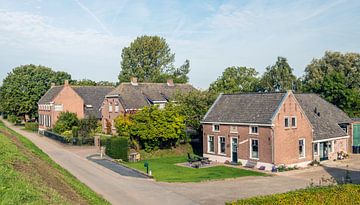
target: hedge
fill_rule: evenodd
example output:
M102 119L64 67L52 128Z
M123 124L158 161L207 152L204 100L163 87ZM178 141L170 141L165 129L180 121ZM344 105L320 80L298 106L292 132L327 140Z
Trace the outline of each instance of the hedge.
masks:
M112 137L106 140L106 155L110 156L112 158L116 159L120 159L124 161L128 161L128 153L129 147L128 142L128 138L122 137Z
M34 132L38 131L38 126L39 126L37 122L26 122L25 125L25 129L30 131L34 131Z

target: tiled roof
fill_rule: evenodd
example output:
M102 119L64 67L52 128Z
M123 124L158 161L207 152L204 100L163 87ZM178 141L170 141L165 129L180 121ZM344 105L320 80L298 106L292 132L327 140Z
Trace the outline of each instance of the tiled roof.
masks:
M250 93L228 94L221 94L206 115L203 120L203 122L212 122L235 123L245 123L268 124L272 124L272 117L281 103L283 98L287 95L283 92L278 92L276 93Z
M100 108L104 99L106 95L114 89L113 87L107 86L71 86L80 97L84 100L85 106L87 105L91 105L92 107L93 108L89 108L85 107L85 115L89 116L90 115L101 118L101 115Z
M38 102L38 104L47 104L51 102L58 94L63 88L63 86L54 86L50 88L41 98Z
M314 131L314 140L320 140L333 138L347 136L347 133L338 125L344 123L351 123L352 121L342 110L338 108L334 105L328 102L316 94L304 93L306 94L294 94L301 107L304 111L307 117L311 123L313 127Z
M107 97L118 97L121 102L126 109L140 109L153 103L157 101L167 101L172 99L177 92L188 92L195 89L192 85L186 84L175 84L172 86L170 86L166 83L139 83L136 85L129 83L121 83L118 87L108 94Z

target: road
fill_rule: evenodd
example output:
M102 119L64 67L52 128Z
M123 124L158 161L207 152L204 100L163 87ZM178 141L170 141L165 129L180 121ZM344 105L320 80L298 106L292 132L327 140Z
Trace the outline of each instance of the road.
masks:
M240 198L286 192L288 191L307 187L312 179L316 181L323 177L331 177L331 172L327 171L322 167L318 167L305 170L293 171L273 176L265 177L242 177L235 179L231 179L216 181L197 183L172 183L156 182L151 179L145 179L122 176L117 173L103 167L96 163L86 159L86 157L97 152L93 147L79 147L64 145L48 138L23 130L19 127L14 126L4 120L6 125L20 134L26 137L46 153L57 163L67 170L93 190L101 195L112 204L170 204L174 205L179 204L223 204L227 201L235 200ZM333 172L342 174L344 170L340 169ZM352 174L360 176L359 172L353 172ZM360 157L357 158L360 162Z

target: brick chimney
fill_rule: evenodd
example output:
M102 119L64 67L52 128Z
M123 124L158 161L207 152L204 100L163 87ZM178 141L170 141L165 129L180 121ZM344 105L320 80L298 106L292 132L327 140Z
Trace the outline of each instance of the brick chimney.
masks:
M64 86L68 86L69 84L69 80L65 80L64 82Z
M170 86L174 86L174 84L173 79L168 79L167 81L167 85Z
M137 77L131 77L131 84L135 86L138 85Z

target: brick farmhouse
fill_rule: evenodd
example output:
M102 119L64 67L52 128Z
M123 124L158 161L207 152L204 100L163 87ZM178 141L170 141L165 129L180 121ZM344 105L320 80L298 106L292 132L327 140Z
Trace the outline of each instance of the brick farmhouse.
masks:
M127 83L122 83L115 89L106 95L102 103L101 113L102 117L102 126L105 133L110 129L112 133L115 133L116 131L114 124L114 120L119 116L133 113L147 106L154 105L158 105L160 109L164 107L167 102L173 101L174 95L179 92L182 93L189 92L195 89L192 85L188 84L175 84L172 80L168 80L167 83L138 83L136 78L131 78L131 82Z
M351 152L351 147L352 141L351 137L352 121L344 112L315 94L297 94L290 91L286 92L266 93L220 94L205 116L202 122L203 128L203 155L214 161L223 162L227 161L236 163L240 161L243 165L250 164L259 167L264 166L267 170L271 169L274 165L299 166L306 166L313 160L319 161L336 158L338 152L342 151L346 153Z
M53 128L57 120L60 113L67 111L71 112L76 113L78 118L83 118L89 116L93 116L101 120L101 114L100 109L103 100L106 94L113 90L113 87L107 86L71 86L67 80L66 80L63 86L52 86L42 97L38 102L39 126L39 130L44 130Z

